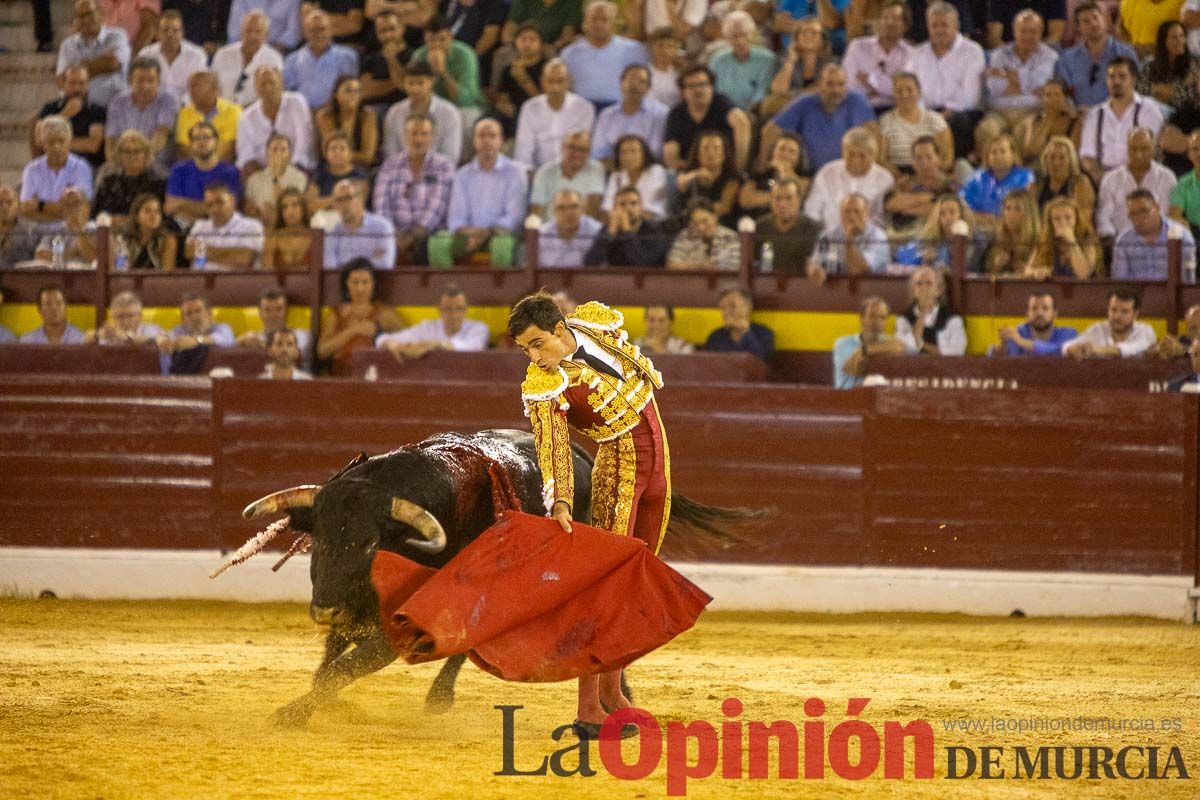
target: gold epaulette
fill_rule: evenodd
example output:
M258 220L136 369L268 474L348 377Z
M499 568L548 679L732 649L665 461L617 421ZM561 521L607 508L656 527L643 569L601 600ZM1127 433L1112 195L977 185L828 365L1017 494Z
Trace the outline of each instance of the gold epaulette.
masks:
M565 370L561 367L551 372L547 372L532 363L528 366L526 376L521 386L522 398L526 403L552 399L561 395L569 387L569 379Z
M578 306L567 318L568 324L574 324L592 330L614 333L624 325L624 318L622 313L598 301L590 301Z

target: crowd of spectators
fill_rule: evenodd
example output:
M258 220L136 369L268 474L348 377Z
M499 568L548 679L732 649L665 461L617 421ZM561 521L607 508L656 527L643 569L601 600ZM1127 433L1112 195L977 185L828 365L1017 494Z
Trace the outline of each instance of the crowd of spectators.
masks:
M304 267L313 253L313 229L324 230L324 268L476 265L506 269L527 259L522 230L536 230L538 263L563 267L619 266L737 272L744 256L738 231L752 231L754 269L802 274L820 283L835 274L909 274L914 304L897 315L895 339L876 341L880 302L864 303L862 318L868 347L948 354L966 351L965 326L943 299L951 236L966 235L968 270L999 277L1164 281L1172 239L1181 241L1183 281L1195 280L1195 234L1200 228L1200 15L1179 3L1054 2L753 0L615 3L603 0L368 1L237 0L211 3L75 1L72 34L58 47L58 90L31 122L31 156L18 188L0 186L0 268L31 261L84 268L98 259L97 228L109 228L108 269L278 270ZM391 333L400 322L361 285L361 268L343 278L344 302L314 346L340 370L369 325ZM748 320L750 298L735 290L719 300L727 324L706 345L770 353L773 338ZM1092 357L1114 346L1086 333L1061 352ZM71 333L48 320L43 336L60 341ZM414 341L388 340L392 353L413 352Z

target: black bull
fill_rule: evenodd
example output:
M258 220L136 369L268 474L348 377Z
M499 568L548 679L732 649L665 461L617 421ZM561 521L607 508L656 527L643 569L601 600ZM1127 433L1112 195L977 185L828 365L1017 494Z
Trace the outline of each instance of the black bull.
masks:
M434 569L442 567L494 522L493 492L498 482L488 469L499 470L523 509L535 514L543 511L542 480L531 433L513 430L493 430L467 435L448 432L371 459L361 455L325 484L284 490L249 505L243 514L250 519L289 512L291 528L311 536L311 574L313 590L310 614L317 623L329 625L323 658L315 673L312 690L278 711L275 719L282 724L303 724L318 707L333 702L343 687L392 663L397 657L382 630L377 596L370 578L372 560L379 550L389 551ZM722 540L724 527L759 516L757 512L706 507L674 494L670 529L681 523ZM443 712L453 704L455 681L465 656L449 657L427 693L426 710ZM574 444L575 519L590 521L592 458Z

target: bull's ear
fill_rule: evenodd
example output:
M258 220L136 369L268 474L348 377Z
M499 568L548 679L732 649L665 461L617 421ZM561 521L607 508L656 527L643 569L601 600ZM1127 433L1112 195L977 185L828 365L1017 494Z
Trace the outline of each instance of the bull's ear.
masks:
M327 483L331 482L341 477L354 468L367 461L370 457L364 452L358 452L351 461L347 464L327 481Z

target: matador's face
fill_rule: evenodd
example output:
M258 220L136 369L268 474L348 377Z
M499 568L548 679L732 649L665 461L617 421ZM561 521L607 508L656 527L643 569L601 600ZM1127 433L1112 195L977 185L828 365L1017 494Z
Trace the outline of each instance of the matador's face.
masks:
M560 362L573 352L573 338L567 329L564 323L560 321L556 325L554 331L546 331L534 325L529 326L526 330L514 338L517 345L529 358L531 362L544 371L550 372L558 368Z

